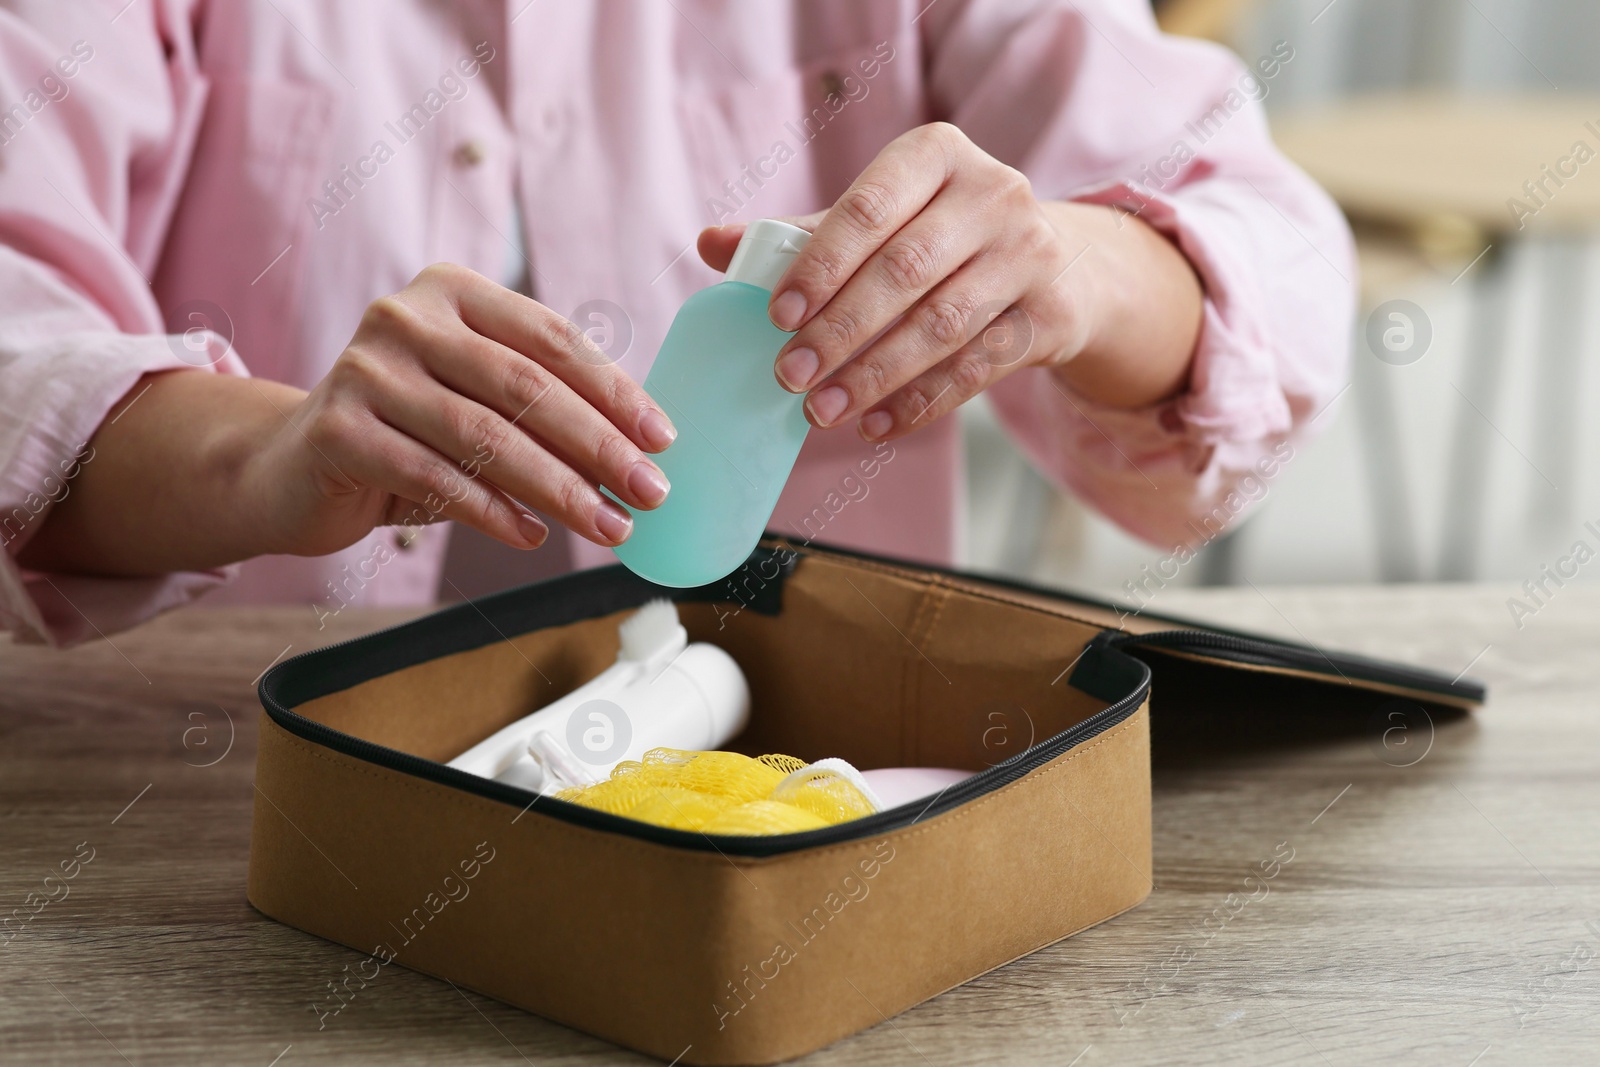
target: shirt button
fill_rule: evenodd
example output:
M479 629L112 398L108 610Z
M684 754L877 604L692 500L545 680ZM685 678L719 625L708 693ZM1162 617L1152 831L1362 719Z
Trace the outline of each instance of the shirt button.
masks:
M477 139L470 139L460 143L454 151L453 156L455 163L462 167L475 167L482 163L486 157L486 150L482 141Z
M399 551L407 552L414 548L422 532L421 527L412 526L396 528L393 532L394 547Z
M836 95L843 95L844 87L843 80L836 71L830 70L823 73L819 79L821 89L825 98Z

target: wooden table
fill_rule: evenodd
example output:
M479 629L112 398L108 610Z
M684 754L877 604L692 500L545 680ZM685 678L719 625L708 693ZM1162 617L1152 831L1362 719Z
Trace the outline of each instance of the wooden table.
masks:
M1513 96L1400 92L1380 93L1274 115L1273 136L1279 147L1323 186L1346 211L1360 217L1406 223L1453 218L1466 220L1490 236L1519 232L1523 220L1531 231L1592 230L1600 223L1600 172L1600 160L1593 158L1600 145L1600 98L1559 93ZM1525 220L1508 208L1511 197L1523 202ZM1544 183L1543 191L1531 196L1523 187L1526 182ZM1587 151L1573 152L1578 141L1586 142Z
M1500 587L1162 592L1160 608L1440 667L1452 673L1468 667L1492 686L1492 703L1480 715L1383 738L1381 723L1360 737L1182 748L1157 745L1154 895L1134 912L1017 962L809 1058L816 1063L1301 1064L1593 1062L1600 1029L1600 668L1600 592L1568 586L1517 631ZM23 906L29 892L58 896L0 947L0 1059L7 1063L492 1063L579 1064L649 1062L598 1040L399 968L320 1030L310 1003L356 954L261 917L244 900L257 708L252 681L278 656L398 621L399 613L346 610L319 634L309 609L193 609L70 653L0 645L0 915ZM1293 852L1262 894L1245 875ZM66 862L71 881L42 881Z

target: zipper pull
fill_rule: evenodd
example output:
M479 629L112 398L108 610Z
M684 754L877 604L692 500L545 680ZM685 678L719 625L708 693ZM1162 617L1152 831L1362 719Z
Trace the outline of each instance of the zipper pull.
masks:
M1148 665L1121 650L1131 636L1115 630L1102 630L1088 642L1073 668L1068 680L1069 685L1099 700L1114 703L1126 698L1149 683L1151 673Z

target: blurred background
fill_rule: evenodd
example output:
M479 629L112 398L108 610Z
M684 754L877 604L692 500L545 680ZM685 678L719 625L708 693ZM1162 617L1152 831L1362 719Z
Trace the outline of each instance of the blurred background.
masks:
M1335 195L1356 228L1361 262L1361 312L1352 329L1352 381L1317 439L1297 451L1291 476L1273 481L1264 502L1230 536L1214 543L1170 585L1536 579L1581 541L1600 551L1600 482L1594 473L1600 383L1593 372L1600 195L1600 143L1600 4L1589 0L1168 0L1155 5L1164 29L1223 42L1250 63L1287 41L1295 56L1271 82L1265 103L1278 144ZM1125 585L1168 554L1136 540L1045 484L1015 453L981 400L966 406L970 492L966 564L1131 601ZM1600 576L1598 562L1579 569L1579 582Z

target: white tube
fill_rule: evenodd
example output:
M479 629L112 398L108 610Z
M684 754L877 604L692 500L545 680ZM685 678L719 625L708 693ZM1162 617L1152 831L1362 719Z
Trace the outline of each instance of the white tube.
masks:
M720 748L740 732L749 718L749 690L741 669L725 651L707 643L691 644L663 667L651 662L621 661L565 697L499 731L449 762L451 767L547 793L605 779L619 762L639 759L648 749L660 747L700 750Z

